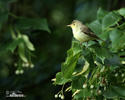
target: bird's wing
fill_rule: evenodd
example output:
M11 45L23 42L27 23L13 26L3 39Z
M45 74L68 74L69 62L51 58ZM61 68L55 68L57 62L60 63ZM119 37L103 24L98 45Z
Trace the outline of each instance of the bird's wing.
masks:
M92 30L87 27L88 26L83 25L82 29L81 27L82 32L89 36L93 38L100 39L100 38L93 33Z

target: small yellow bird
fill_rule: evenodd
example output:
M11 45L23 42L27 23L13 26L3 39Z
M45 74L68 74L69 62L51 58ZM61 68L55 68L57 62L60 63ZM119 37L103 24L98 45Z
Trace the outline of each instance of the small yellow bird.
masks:
M75 39L79 40L81 42L89 42L87 41L92 40L101 39L93 33L88 27L82 24L83 23L78 20L73 20L71 24L70 25L66 25L72 28L73 35Z

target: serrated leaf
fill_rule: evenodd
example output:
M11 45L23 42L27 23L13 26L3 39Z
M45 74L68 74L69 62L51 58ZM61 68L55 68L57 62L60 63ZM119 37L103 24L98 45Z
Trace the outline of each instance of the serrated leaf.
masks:
M61 69L64 77L67 78L71 78L73 72L76 66L76 64L80 55L80 52L76 52L74 51L74 54L73 52L73 48L75 48L75 46L71 46L73 47L67 51L67 56L66 61L62 64ZM74 49L75 50L76 50L78 49Z
M125 17L125 8L122 8L118 10L118 13L123 16Z
M28 36L26 35L22 35L22 37L26 45L29 50L34 51L35 49L33 45L30 41Z
M80 93L79 91L74 97L75 99L88 97L92 95L90 91L90 89L89 91L86 87L85 89L80 89Z
M16 23L15 26L16 27L18 28L16 29L25 30L29 29L38 30L42 30L46 31L50 33L50 30L47 23L47 20L43 18L44 19L38 18L25 18L21 17L23 18L19 18Z
M101 23L97 20L93 21L93 22L89 24L90 29L96 34L99 35L102 33L102 27Z
M125 98L125 87L120 87L114 86L110 86L104 93L103 95L107 98L113 98L111 99L118 97L120 97L123 98L121 97Z
M77 41L73 41L72 44L73 55L75 55L81 52L82 50L79 42Z
M125 87L112 86L112 88L119 96L120 97L124 97L125 99Z
M81 50L80 44L78 42L74 41L72 43L72 48L67 51L67 56L66 61L62 64L61 68L62 74L63 72L63 77L68 78L66 79L71 78L73 72L76 66L76 64L79 58Z
M121 18L119 15L114 12L111 12L107 14L107 16L106 14L102 20L102 30L105 30L111 26L116 25L114 24L118 24L117 23Z
M116 98L117 96L117 94L113 91L111 87L109 88L105 91L103 95L104 95L105 98Z
M119 49L124 48L125 44L125 34L121 31L117 29L115 29L112 31L111 32L109 36L112 43L112 45L111 45L113 49L113 50L117 51Z
M100 33L100 38L104 40L106 40L110 37L109 36L110 31L104 31L104 33L103 31L101 35Z
M67 57L66 61L63 63L61 69L63 73L63 77L67 78L67 79L71 78L73 72L76 66L76 64L80 55L81 54L76 54L75 56L71 55L72 56Z
M62 85L68 82L69 81L71 80L64 78L62 72L58 72L56 75L56 82L55 80L54 84Z
M85 82L84 77L80 76L76 76L78 77L74 77L72 81L72 89L82 89L84 82Z
M101 8L99 8L97 12L97 18L98 20L102 20L105 15L109 13Z
M90 51L91 49L93 53L94 52L97 56L98 57L103 61L104 61L104 59L109 57L112 56L108 48L97 46L99 45L92 45L90 49Z
M87 71L89 67L89 64L86 60L85 63L83 66L82 70L78 73L75 75L78 76L82 74Z
M21 43L18 45L18 49L19 57L25 62L27 62L28 61L25 55L25 47L23 43Z

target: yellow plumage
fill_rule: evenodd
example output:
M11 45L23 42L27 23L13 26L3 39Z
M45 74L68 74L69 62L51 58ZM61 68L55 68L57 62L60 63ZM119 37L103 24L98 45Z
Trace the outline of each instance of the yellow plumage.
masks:
M90 40L100 39L94 34L93 33L87 26L83 25L80 21L76 20L75 20L71 23L73 24L67 25L70 26L72 29L73 35L75 39L79 40L81 42L86 42Z

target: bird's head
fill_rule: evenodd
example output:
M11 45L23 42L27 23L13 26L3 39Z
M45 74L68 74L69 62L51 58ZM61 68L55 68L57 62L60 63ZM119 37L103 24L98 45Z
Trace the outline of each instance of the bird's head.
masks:
M72 28L72 30L81 29L79 28L83 25L82 24L79 20L73 20L71 24L70 25L66 25Z

